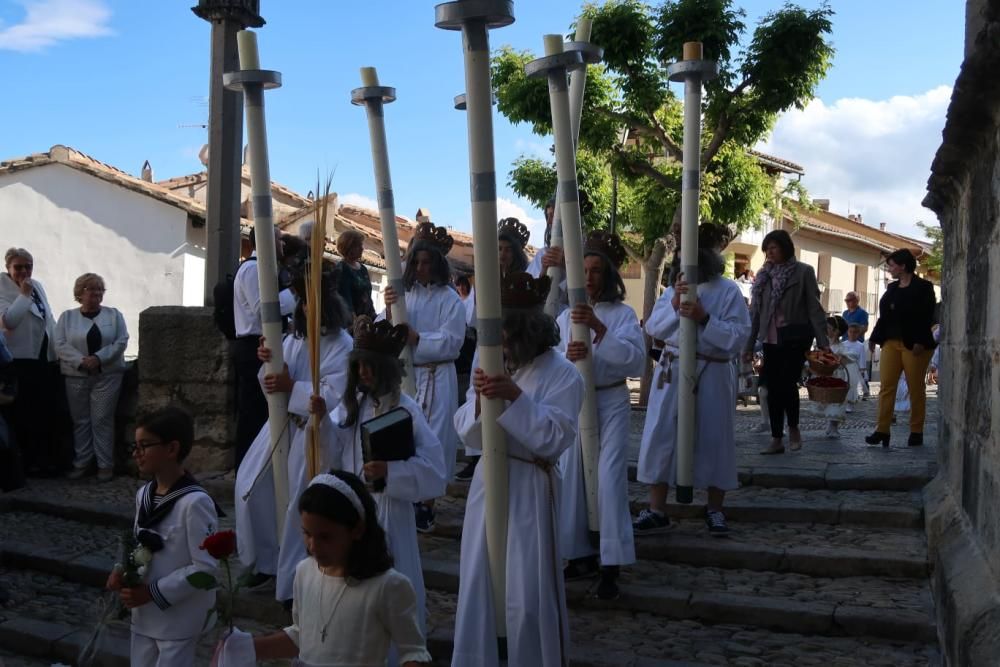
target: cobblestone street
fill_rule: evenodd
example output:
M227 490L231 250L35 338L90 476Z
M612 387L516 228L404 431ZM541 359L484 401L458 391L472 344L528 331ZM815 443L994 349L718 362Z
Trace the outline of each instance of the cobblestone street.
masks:
M668 534L642 537L637 542L638 563L622 569L622 598L607 603L592 596L593 581L569 584L573 665L666 667L670 665L899 666L940 664L928 577L921 488L935 473L937 398L931 388L924 448L906 448L906 418L893 428L893 446L888 450L864 445L862 437L873 429L876 400L859 403L836 441L822 438L826 425L803 405L803 451L765 458L757 453L767 445L768 435L751 432L760 421L757 405L738 408L737 424L741 488L726 497L732 533L729 539L710 539L701 518L704 496L697 493L693 505L668 505L677 527ZM27 667L72 662L93 628L105 576L116 557L120 533L130 525L138 480L120 478L109 484L34 479L27 488L0 497L0 587L9 597L0 609L0 666ZM458 553L467 484L454 483L440 504L435 533L420 537L428 595L430 648L440 664L448 664L458 585ZM288 617L267 593L245 595L239 604L241 628L258 631L280 627ZM115 622L102 648L100 665L127 665L127 626ZM204 482L227 513L224 526L233 522L231 474L204 475ZM645 507L645 487L630 482L633 512ZM633 411L633 445L636 450L645 412ZM199 664L207 664L213 636L205 638Z

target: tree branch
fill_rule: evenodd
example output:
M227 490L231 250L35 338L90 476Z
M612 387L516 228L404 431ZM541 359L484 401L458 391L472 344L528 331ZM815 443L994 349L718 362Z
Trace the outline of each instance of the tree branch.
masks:
M634 174L647 176L651 178L664 188L677 189L680 187L680 181L674 177L664 174L658 170L652 165L643 161L634 159L621 147L615 147L614 152L624 163L627 169Z
M729 114L729 109L733 99L741 95L752 83L752 78L748 77L741 82L728 96L726 103L721 111L715 128L712 134L712 141L703 151L700 159L702 167L706 167L711 160L716 156L722 145L728 137L729 131L732 125L732 120Z
M671 157L680 162L683 158L683 151L667 134L662 125L656 117L655 109L646 108L642 109L649 122L648 127L663 146L667 157ZM634 69L631 65L626 65L624 69L626 75L634 80L637 78Z

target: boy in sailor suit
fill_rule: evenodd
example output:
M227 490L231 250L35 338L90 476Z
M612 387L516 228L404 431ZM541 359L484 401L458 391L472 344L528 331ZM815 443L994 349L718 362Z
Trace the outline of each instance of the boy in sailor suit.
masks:
M119 591L123 604L131 610L131 664L144 667L189 667L194 664L198 639L205 628L208 612L215 605L216 592L195 588L186 579L193 573L202 572L216 576L217 561L200 547L206 537L216 531L218 514L214 501L183 467L183 461L191 451L193 440L193 422L190 416L178 408L168 407L139 419L133 453L141 473L155 478L137 491L137 510L134 528L138 542L153 554L143 573L143 585L130 588L123 587L121 574L115 570L109 577L107 588Z

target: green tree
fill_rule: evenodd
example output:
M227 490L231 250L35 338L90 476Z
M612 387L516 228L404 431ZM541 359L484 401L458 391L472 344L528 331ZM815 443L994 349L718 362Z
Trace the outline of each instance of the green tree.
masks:
M929 225L919 220L916 224L924 233L926 238L931 242L931 249L927 255L921 258L920 262L921 266L931 272L940 276L942 271L943 251L943 229L938 225Z
M580 186L595 202L585 221L590 226L604 223L610 211L611 174L619 178L619 229L626 235L632 259L641 261L645 270L644 317L650 313L668 251L675 245L671 230L679 227L682 130L682 103L670 89L663 63L679 60L683 42L701 41L707 58L719 62L719 77L705 84L701 211L704 219L728 225L734 232L760 224L761 215L781 202L773 180L747 151L769 132L780 112L807 104L829 67L834 50L829 42L832 12L826 5L810 11L789 4L763 18L746 41L745 11L733 7L732 0L668 0L654 7L638 0L608 0L600 4L586 3L581 13L593 21L592 42L604 48L603 63L589 67L580 139ZM551 117L546 82L524 76L524 65L536 56L506 47L494 54L492 74L500 111L513 123L526 122L538 135L551 135ZM516 192L540 207L552 195L555 180L552 165L542 160L521 158L514 164L509 183Z

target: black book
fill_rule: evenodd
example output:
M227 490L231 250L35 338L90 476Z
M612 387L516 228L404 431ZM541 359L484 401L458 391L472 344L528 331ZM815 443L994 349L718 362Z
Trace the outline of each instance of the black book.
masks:
M405 408L399 407L361 423L361 442L365 464L371 461L393 461L406 460L415 455L415 445L413 431L412 417ZM385 479L375 481L373 486L376 491L382 491L385 486Z

